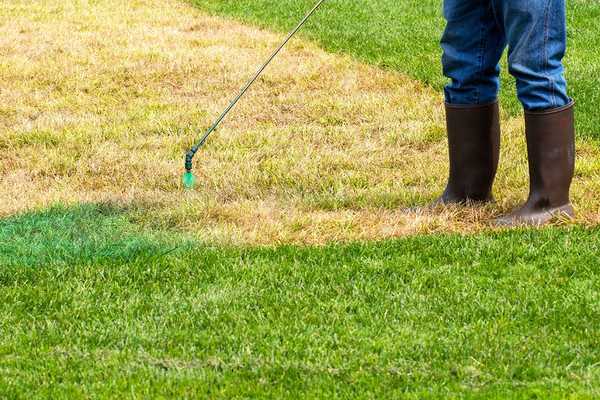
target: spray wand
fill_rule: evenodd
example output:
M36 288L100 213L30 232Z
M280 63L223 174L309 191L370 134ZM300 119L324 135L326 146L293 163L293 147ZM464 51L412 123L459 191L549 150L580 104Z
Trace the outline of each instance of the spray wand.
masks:
M305 16L299 23L288 35L283 42L270 56L246 84L223 112L210 127L198 142L186 152L185 163L185 172L183 176L183 184L185 188L192 189L195 183L195 178L192 172L193 166L193 158L199 150L205 143L210 135L215 131L224 119L239 101L244 96L248 90L261 75L267 67L286 45L318 9L325 0L319 0L316 4Z

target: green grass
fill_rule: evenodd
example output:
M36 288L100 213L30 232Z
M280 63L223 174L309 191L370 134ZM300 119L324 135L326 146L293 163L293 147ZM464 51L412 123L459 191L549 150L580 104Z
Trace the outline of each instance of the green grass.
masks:
M317 42L329 51L347 53L361 60L387 68L398 70L441 90L445 81L441 71L439 39L444 25L441 0L380 0L358 1L329 0L306 27L303 35ZM597 55L600 44L597 25L600 18L600 3L592 0L575 0L568 2L569 30L569 49L566 65L571 94L578 102L578 126L580 134L585 138L600 139L598 105L600 101L600 60ZM196 5L211 12L229 16L267 28L283 31L289 30L312 4L315 0L280 0L275 2L268 0L190 0ZM501 96L505 108L514 114L520 110L515 94L514 81L505 71Z
M145 398L149 397L254 398L562 398L598 398L600 373L600 296L600 230L579 228L517 231L466 236L425 236L368 244L331 245L323 247L211 248L169 231L144 231L135 224L128 210L103 205L86 205L15 216L0 222L0 398Z

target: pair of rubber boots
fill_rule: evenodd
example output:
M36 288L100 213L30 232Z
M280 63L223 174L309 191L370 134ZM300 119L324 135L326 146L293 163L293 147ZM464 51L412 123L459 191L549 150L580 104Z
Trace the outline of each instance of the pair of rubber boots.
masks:
M493 224L501 226L543 225L558 217L573 218L574 212L569 196L570 188L574 173L575 156L574 121L574 103L563 107L540 112L525 111L526 136L528 156L530 187L529 197L524 205L509 214L495 220ZM499 160L500 136L499 105L495 102L491 104L470 106L446 104L446 109L450 162L450 171L448 183L445 191L435 204L463 204L493 201L492 188Z

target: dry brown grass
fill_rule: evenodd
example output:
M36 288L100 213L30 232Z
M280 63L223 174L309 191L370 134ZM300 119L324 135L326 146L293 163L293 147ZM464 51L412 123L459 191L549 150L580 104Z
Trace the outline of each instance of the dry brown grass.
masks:
M527 189L522 121L505 119L502 163L496 187L499 204L477 209L452 208L422 213L406 211L407 207L429 202L444 188L446 156L441 95L401 75L366 66L345 57L327 54L308 42L296 41L281 55L196 159L200 185L195 192L183 192L180 185L184 150L209 123L258 64L280 40L280 36L203 14L178 0L120 1L13 0L0 5L0 216L55 204L111 201L131 208L141 223L181 228L211 242L241 243L322 242L334 240L371 239L429 232L470 232L485 229L488 218L522 201ZM598 221L600 150L580 142L578 171L573 197L580 212L578 222L592 225Z

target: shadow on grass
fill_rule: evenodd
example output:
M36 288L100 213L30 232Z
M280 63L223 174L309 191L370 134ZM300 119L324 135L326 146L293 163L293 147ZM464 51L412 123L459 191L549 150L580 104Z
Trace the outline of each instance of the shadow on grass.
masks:
M186 245L186 239L180 235L144 229L132 222L127 208L109 204L85 204L69 207L56 205L46 210L26 213L0 220L0 266L18 266L41 267L87 264L124 263L131 260L143 258L152 259L168 253Z
M135 217L138 206L124 206L106 203L96 204L89 203L69 207L57 205L45 210L32 212L0 219L0 266L31 267L47 267L119 264L149 262L168 255L190 258L207 258L227 259L235 263L251 258L286 264L299 259L322 265L362 259L369 260L395 258L412 259L418 264L442 264L463 266L484 261L497 265L523 263L540 266L552 260L564 262L581 260L582 256L600 254L599 229L589 229L576 226L489 232L474 235L446 234L423 235L373 242L357 242L313 247L292 245L250 247L208 246L175 230L155 229L136 223Z

